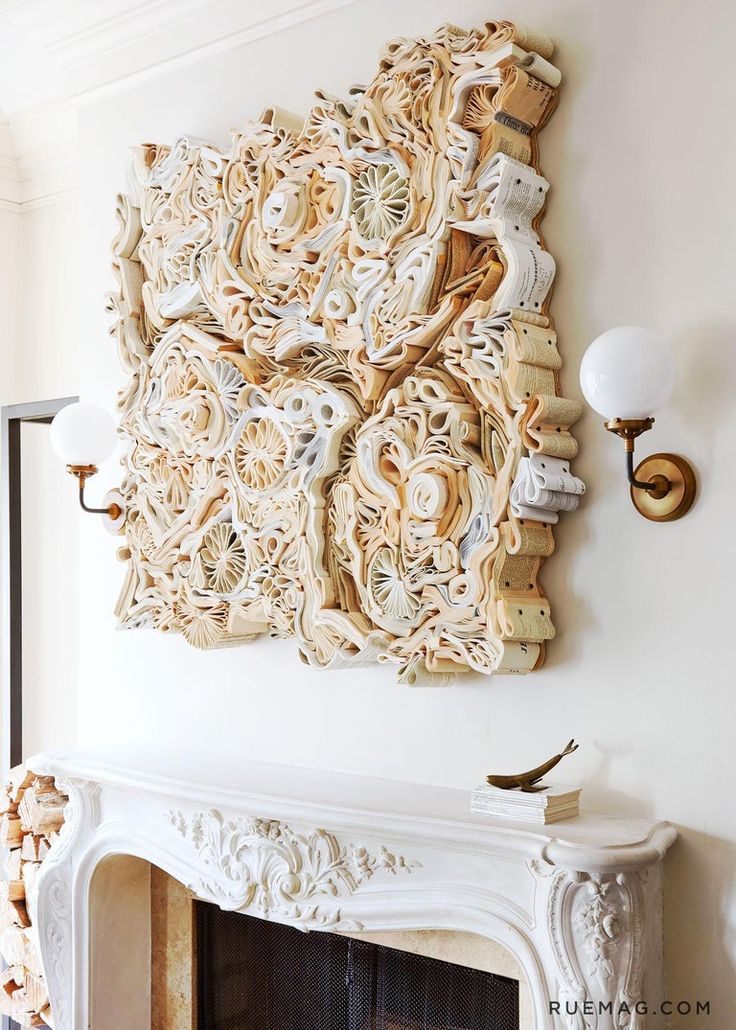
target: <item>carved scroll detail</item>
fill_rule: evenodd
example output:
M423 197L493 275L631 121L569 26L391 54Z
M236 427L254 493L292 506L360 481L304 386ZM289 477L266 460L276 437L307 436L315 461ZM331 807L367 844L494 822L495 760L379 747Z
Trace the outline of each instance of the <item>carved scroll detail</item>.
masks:
M382 847L376 856L363 847L342 844L335 836L320 828L301 834L277 820L245 819L227 820L215 810L187 817L180 811L172 811L166 816L173 827L194 849L200 862L209 872L189 887L193 892L225 908L295 923L305 929L316 927L360 930L360 923L343 918L335 899L351 895L380 870L391 876L410 871L418 865Z
M228 152L184 137L171 146L144 145L134 152L131 196L119 198L114 268L120 289L111 302L121 359L129 378L119 400L122 433L128 442L123 491L128 514L120 556L128 565L117 613L123 625L181 633L196 648L218 647L265 634L296 637L303 660L321 668L382 660L398 664L401 682L446 683L456 672L528 671L540 665L555 626L537 575L554 547L551 527L559 511L575 509L584 486L569 471L577 447L570 431L581 410L559 392L560 356L548 306L556 266L539 232L549 185L538 169L537 134L556 106L559 78L549 41L505 23L490 23L478 31L445 26L428 39L390 41L373 81L340 101L321 92L304 122L273 108L236 135Z

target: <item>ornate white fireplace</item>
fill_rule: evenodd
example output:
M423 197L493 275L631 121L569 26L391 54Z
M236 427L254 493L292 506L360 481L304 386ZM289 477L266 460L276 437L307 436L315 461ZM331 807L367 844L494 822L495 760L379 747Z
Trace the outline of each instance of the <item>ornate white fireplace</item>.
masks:
M661 860L677 834L671 824L585 815L572 822L543 827L504 823L469 814L467 792L287 767L184 756L86 752L74 755L39 755L28 762L32 771L61 780L70 799L63 835L44 864L39 878L37 907L42 955L55 1017L55 1030L123 1030L144 1025L134 1011L145 991L122 1012L103 995L121 989L110 976L97 975L102 961L97 932L112 917L129 932L115 935L117 972L127 963L130 975L145 976L138 942L145 941L145 905L137 906L135 888L127 895L93 888L108 858L125 855L153 864L190 889L197 898L234 910L310 930L376 935L401 931L460 931L495 943L501 973L514 970L523 987L522 1027L615 1030L660 1027L660 1016L634 1013L638 1001L654 1007L662 998Z

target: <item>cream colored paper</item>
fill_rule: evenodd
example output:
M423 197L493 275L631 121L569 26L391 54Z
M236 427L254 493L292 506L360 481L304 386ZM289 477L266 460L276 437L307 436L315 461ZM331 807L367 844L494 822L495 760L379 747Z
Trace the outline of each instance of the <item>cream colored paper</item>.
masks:
M337 669L380 661L394 663L406 684L446 684L459 672L529 671L541 663L552 623L537 573L555 546L550 526L521 516L522 509L562 511L570 490L534 480L521 492L519 473L531 454L571 451L575 405L558 396L559 349L548 306L556 266L539 233L548 187L537 166L537 135L558 101L550 41L506 22L467 31L448 24L423 41L395 39L386 45L376 76L341 99L320 91L305 119L271 107L237 134L226 151L184 136L171 145L145 144L134 151L131 196L119 198L114 256L118 292L111 302L116 340L128 381L118 400L124 438L125 579L117 611L123 625L180 634L198 649L226 646L263 634L296 638L301 658L315 667Z

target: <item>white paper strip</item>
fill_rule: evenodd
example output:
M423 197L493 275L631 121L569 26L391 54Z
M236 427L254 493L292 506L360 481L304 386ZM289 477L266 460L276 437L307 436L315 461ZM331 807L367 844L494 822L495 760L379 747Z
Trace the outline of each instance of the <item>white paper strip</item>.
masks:
M558 522L558 512L575 510L585 489L583 481L571 474L569 462L543 454L534 454L520 460L517 475L511 489L511 510L516 517L551 523Z

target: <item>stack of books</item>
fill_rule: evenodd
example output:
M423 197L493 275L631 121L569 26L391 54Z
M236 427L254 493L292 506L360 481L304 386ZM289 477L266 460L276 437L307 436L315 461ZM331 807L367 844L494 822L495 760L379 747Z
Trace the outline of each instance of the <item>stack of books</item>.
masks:
M577 817L579 813L579 802L581 787L558 785L549 785L545 790L532 793L514 789L503 789L482 783L471 792L471 811L500 819L513 820L538 824L554 823Z

